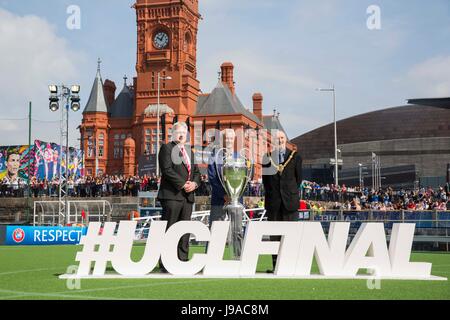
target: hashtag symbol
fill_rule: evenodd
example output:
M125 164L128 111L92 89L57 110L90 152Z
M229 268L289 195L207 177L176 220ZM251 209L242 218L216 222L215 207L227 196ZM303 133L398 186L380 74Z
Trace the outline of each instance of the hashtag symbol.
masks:
M105 274L107 263L111 260L113 252L113 246L116 244L117 238L114 234L116 226L115 222L105 223L103 230L101 232L101 222L93 222L89 224L87 234L81 238L80 243L83 247L82 251L77 253L76 259L79 263L77 275L80 276L85 276L90 275L92 261L94 264L93 276L100 276Z

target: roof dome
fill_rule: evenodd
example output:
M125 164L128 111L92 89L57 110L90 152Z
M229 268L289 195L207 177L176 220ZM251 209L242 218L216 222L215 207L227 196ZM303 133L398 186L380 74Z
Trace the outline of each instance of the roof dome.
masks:
M152 104L148 106L144 111L145 116L149 117L153 117L157 116L158 109L158 105L156 104ZM160 103L159 108L160 115L165 114L174 114L174 110L171 108L166 104L161 104Z

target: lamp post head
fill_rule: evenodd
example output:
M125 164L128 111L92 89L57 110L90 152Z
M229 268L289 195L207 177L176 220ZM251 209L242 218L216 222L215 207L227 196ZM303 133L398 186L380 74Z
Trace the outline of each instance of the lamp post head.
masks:
M58 87L55 85L49 85L48 87L51 94L56 95L58 91Z

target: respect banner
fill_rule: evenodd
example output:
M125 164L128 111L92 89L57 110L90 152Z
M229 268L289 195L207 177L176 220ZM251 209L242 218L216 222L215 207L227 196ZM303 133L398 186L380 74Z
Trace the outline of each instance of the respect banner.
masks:
M4 245L57 245L74 245L79 243L82 235L86 235L88 229L84 227L44 227L22 226L6 226Z

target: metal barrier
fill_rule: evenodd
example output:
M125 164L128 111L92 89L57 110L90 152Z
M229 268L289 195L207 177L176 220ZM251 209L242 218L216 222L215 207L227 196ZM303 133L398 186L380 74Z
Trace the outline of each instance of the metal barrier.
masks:
M416 223L416 230L414 238L414 242L421 243L433 243L437 244L441 243L445 244L447 252L449 250L450 236L450 211L442 211L438 210L430 211L412 211L408 210L390 211L384 211L370 210L364 211L326 210L319 214L312 212L309 218L302 220L317 221L321 222L324 229L328 230L330 222L346 221L351 223L350 234L355 235L362 223L373 222L383 222L388 238L389 238L394 223Z
M138 225L136 229L135 240L142 240L147 238L150 227L152 222L160 220L163 217L160 215L156 215L152 216L141 217L137 218L133 218L134 221L138 221ZM245 209L243 219L243 227L250 221L262 221L267 220L266 214L266 210L263 208L258 208L254 209ZM207 225L209 224L209 219L210 213L209 209L204 211L196 211L192 213L191 220L195 221L199 221ZM249 211L253 211L261 214L255 218L249 218ZM163 208L157 208L162 209Z
M111 204L105 200L79 200L75 201L68 201L67 218L59 213L59 201L34 201L33 222L33 226L53 226L66 224L78 224L83 222L82 211L84 210L86 217L86 222L101 222L110 221L112 210Z

